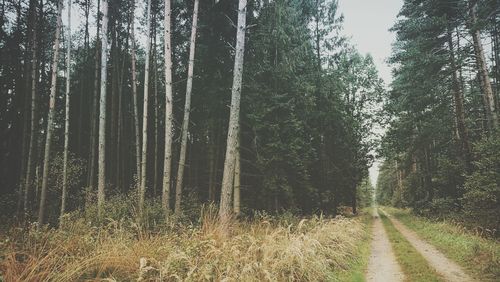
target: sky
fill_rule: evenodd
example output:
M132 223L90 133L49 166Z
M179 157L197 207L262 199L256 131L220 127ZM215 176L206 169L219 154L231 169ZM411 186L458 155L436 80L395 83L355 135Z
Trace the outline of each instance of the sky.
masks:
M364 54L371 54L381 77L387 85L392 81L391 71L390 66L385 62L391 53L391 45L395 40L395 34L388 30L394 25L398 13L403 4L403 0L339 0L339 7L340 11L344 16L344 34L351 38L351 43L355 45L360 52ZM370 180L375 186L378 173L380 162L375 162L370 169Z

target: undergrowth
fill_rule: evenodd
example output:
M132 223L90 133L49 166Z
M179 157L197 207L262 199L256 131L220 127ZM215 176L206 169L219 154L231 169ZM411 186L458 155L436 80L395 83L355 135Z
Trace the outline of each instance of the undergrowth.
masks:
M273 217L263 214L256 215L251 221L231 222L229 234L219 227L215 208L206 208L198 224L180 224L172 220L158 228L147 228L130 219L119 220L109 219L98 227L83 217L68 217L58 229L48 228L38 229L34 226L24 228L13 228L2 237L0 270L5 281L70 281L104 279L108 281L179 281L334 281L345 275L357 260L360 242L366 234L366 222L361 218L350 218L338 217L334 219L319 217L304 219L288 217Z

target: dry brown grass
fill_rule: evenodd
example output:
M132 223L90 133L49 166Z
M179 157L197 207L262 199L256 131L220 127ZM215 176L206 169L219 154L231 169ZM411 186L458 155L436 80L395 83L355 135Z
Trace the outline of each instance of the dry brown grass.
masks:
M100 228L92 227L82 219L73 221L62 228L37 231L33 228L27 232L13 229L4 241L4 257L0 265L0 270L5 281L75 281L81 280L120 281L140 280L145 281L298 281L315 281L336 280L336 275L346 270L356 254L356 245L363 237L363 223L359 218L349 219L339 217L335 219L313 218L285 223L269 217L262 217L251 222L231 223L229 235L219 227L213 212L206 212L199 227L189 226L155 232L142 231L131 224L112 222L107 226Z

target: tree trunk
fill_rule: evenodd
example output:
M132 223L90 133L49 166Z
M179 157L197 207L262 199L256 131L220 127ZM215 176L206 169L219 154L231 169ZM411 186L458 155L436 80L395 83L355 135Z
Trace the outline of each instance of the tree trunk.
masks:
M232 95L230 113L228 133L225 159L221 193L221 199L219 213L220 220L224 224L228 221L231 213L231 200L233 184L233 177L235 162L237 140L237 136L239 129L240 100L242 84L243 65L246 24L246 16L247 0L239 0L237 29L235 59L233 75Z
M70 106L70 88L71 66L71 6L72 0L68 0L68 16L67 39L68 37L66 64L66 92L65 111L66 115L65 120L65 131L64 150L63 179L63 183L61 199L61 205L60 216L62 217L65 212L67 197L68 159L69 133ZM81 130L81 128L78 129Z
M31 110L30 135L28 151L28 157L26 167L26 173L24 187L24 197L23 201L24 213L24 218L26 219L28 215L28 207L30 188L32 184L33 158L35 160L35 145L37 133L37 99L36 95L37 77L37 33L38 27L36 27L37 17L35 12L35 16L33 18L35 27L33 30L32 44L31 79Z
M185 105L184 110L184 115L182 127L182 132L180 152L176 186L176 191L175 214L180 214L181 210L182 191L185 162L187 147L187 139L189 123L190 110L193 75L194 65L195 47L197 28L198 8L199 4L199 0L195 0L194 5L192 24L190 43L190 47L188 69L188 73L186 89Z
M497 10L497 12L495 15L493 19L493 23L494 27L492 31L491 30L492 36L492 51L494 58L494 66L495 88L495 92L496 104L497 108L500 108L500 96L499 98L500 90L500 58L499 54L500 50L499 46L500 42L499 37L499 32L498 27L499 25L495 19L499 18L500 14L500 11Z
M84 129L84 116L83 118L84 110L84 106L88 107L87 100L87 96L83 94L85 93L85 88L89 82L89 75L91 68L86 67L84 72L80 76L81 81L80 86L79 100L78 123L77 139L76 150L74 149L79 155L83 155L84 152L82 144L86 144L83 141L85 133ZM85 0L84 5L84 15L85 19L84 28L84 52L85 64L89 63L90 43L89 25L90 9L90 0ZM93 111L93 109L90 110Z
M463 93L461 89L459 79L458 68L455 61L453 43L452 38L452 34L450 29L448 29L448 42L450 54L450 62L452 70L452 89L454 100L456 119L458 132L463 154L465 166L467 171L470 172L471 170L471 156L470 145L469 141L468 132L465 121L464 104L464 100Z
M215 140L217 135L216 131L215 122L212 120L208 129L207 135L209 136L208 147L208 163L209 167L208 176L208 200L211 204L215 202L215 181L217 173L217 169L216 160L217 156L216 151L216 147L217 145Z
M98 103L99 95L99 65L100 43L100 5L101 0L98 0L97 9L97 21L96 44L95 59L94 84L94 88L91 119L90 147L89 165L88 178L88 186L93 188L95 184L95 180L96 152L97 143L96 132L98 127L97 112Z
M234 181L234 195L233 206L235 215L237 216L240 214L241 208L240 190L241 184L240 157L240 134L238 134L238 136L235 160Z
M121 167L122 157L121 159L122 153L122 109L123 81L125 66L125 58L122 58L122 60L120 68L120 72L118 80L118 87L117 91L118 95L118 102L117 125L117 140L115 149L116 157L116 171L115 176L117 188L123 191L123 187L121 171L122 171Z
M47 123L47 129L45 147L41 194L40 204L39 208L38 219L39 227L43 226L44 222L46 198L47 196L48 178L50 163L50 152L52 139L52 135L54 123L55 106L56 98L57 76L58 59L59 51L59 40L61 25L62 1L60 0L58 2L57 22L54 43L54 50L52 68L51 86L50 93L49 109Z
M494 96L489 76L484 53L484 49L481 40L480 30L476 27L477 21L476 15L477 11L477 0L475 4L470 0L470 11L471 25L470 30L473 40L473 44L474 48L477 67L479 76L484 94L484 100L486 104L486 110L489 127L492 129L498 129L498 116L494 99Z
M153 57L153 63L154 85L154 143L155 144L154 151L154 171L153 192L153 196L155 199L157 195L158 177L158 149L159 145L158 142L159 138L158 133L159 122L158 117L159 112L158 103L158 82L157 59L156 35L156 29L155 27L153 36L154 40L153 49L154 50Z
M134 2L131 18L131 35L130 33L131 39L131 60L132 82L133 106L135 137L136 162L136 167L137 181L140 182L141 176L141 155L140 150L141 146L140 139L140 135L138 107L137 82L136 64L135 41L135 27L134 23L135 19L134 14L135 16L135 4Z
M173 118L172 103L173 99L172 94L172 57L171 34L171 0L165 0L164 21L164 45L165 51L164 50L165 83L165 143L164 166L163 177L162 200L162 206L166 216L170 209L171 164L172 154L172 138Z
M147 143L148 145L147 136L148 107L149 85L149 73L151 41L150 34L150 29L151 25L150 21L151 5L151 0L148 0L147 5L147 18L146 25L147 23L146 33L147 39L146 44L145 67L144 89L143 106L143 117L142 140L142 148L141 171L140 185L139 196L139 212L142 217L144 206L144 202L146 186L146 182L147 174L146 176L147 160Z
M111 77L110 81L111 87L111 105L109 106L111 115L108 124L108 128L110 129L109 138L110 146L107 147L107 154L108 158L107 162L108 168L108 181L117 185L116 181L116 174L117 160L115 159L116 155L117 133L117 118L118 86L120 58L119 53L118 33L116 30L117 23L115 18L110 25L111 34L110 61Z
M107 79L108 39L107 35L108 23L108 0L102 0L102 4L101 11L103 16L102 20L101 37L101 71L99 111L99 130L98 165L98 217L102 219L105 200L105 186L106 182L105 167L106 163L105 160L106 156L105 152L106 126L106 99Z

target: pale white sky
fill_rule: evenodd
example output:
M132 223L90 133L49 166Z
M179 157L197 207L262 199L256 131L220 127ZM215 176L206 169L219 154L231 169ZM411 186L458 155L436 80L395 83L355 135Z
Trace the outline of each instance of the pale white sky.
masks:
M403 4L403 0L339 0L339 6L340 12L344 14L344 34L351 37L351 41L362 54L370 53L374 59L376 65L380 75L387 85L392 81L391 70L386 61L391 53L391 45L395 39L395 35L389 31L395 22L398 13ZM373 185L376 185L376 180L378 176L378 171L379 163L376 161L370 169L370 178Z

